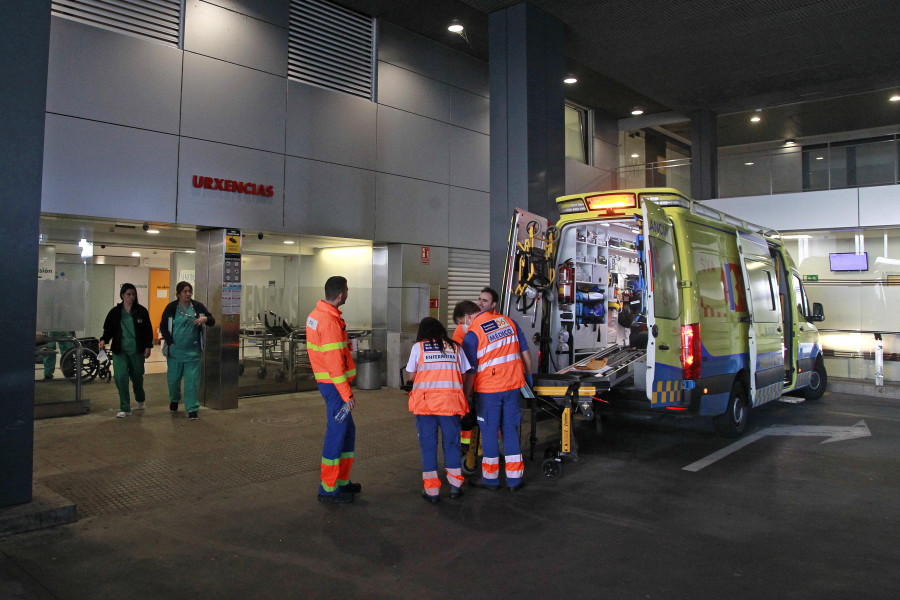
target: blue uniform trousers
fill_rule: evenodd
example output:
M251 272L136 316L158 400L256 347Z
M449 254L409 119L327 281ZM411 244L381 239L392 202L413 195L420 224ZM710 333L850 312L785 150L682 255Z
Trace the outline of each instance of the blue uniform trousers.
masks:
M355 440L355 427L352 410L347 416L343 422L335 422L334 417L341 409L344 403L334 384L328 383L319 383L317 387L325 400L326 412L326 431L322 455L320 486L318 494L336 494L342 485L347 485L350 481L349 475L354 458Z
M502 434L506 477L506 484L511 487L517 485L521 482L524 469L519 440L519 429L521 421L520 390L516 388L505 392L489 393L479 393L477 403L477 418L481 431L481 441L483 454L482 463L482 484L489 486L499 486L499 459L500 453L498 433Z

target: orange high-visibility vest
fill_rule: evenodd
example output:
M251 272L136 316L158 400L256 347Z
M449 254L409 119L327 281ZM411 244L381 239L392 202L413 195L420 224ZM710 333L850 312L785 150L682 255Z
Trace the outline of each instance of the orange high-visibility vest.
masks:
M478 314L468 330L475 334L478 341L476 357L478 361L474 386L475 392L488 393L503 392L520 388L525 385L524 366L522 362L517 327L512 320L502 314L483 312Z
M459 356L461 349L453 347L445 342L443 352L437 342L429 340L418 342L419 354L412 391L409 396L409 410L415 414L440 415L444 416L463 415L469 412L463 389L463 376Z
M306 324L306 339L308 353L312 370L317 383L333 383L345 402L353 398L350 383L357 373L347 339L345 323L338 308L321 299L309 315Z

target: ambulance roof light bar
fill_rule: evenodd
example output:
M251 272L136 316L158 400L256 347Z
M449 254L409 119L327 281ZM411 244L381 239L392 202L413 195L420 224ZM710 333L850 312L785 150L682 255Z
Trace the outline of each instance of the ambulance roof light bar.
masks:
M588 209L592 211L605 212L607 216L618 215L624 215L624 209L637 208L637 195L634 193L612 193L587 196L585 199Z

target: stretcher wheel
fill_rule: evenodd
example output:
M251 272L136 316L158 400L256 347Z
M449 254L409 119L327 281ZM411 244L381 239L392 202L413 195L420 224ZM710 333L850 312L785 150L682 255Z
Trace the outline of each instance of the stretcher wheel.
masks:
M242 376L244 372L244 366L243 364L239 364L239 371L238 369L239 376Z
M286 375L284 371L280 369L276 371L274 376L276 381L280 382L284 380Z
M548 458L542 462L542 472L545 477L549 479L556 479L562 476L562 464L556 459Z
M461 457L461 470L464 475L470 476L475 475L479 472L480 466L480 462L477 457L473 460L474 466L470 467L466 464L470 461L467 461L468 453L464 452Z
M267 371L265 367L259 367L257 370L257 377L260 379L264 379L267 375Z

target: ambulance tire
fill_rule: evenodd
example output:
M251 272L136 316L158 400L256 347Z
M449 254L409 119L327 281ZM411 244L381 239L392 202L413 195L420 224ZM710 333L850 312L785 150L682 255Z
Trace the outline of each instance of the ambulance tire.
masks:
M820 356L816 361L810 380L809 385L803 389L803 397L807 400L818 400L823 396L827 386L827 375L822 358Z
M714 425L719 435L728 438L736 438L741 436L746 429L749 419L749 404L747 400L747 388L741 380L736 380L733 385L729 399L727 409L724 413L713 418Z

